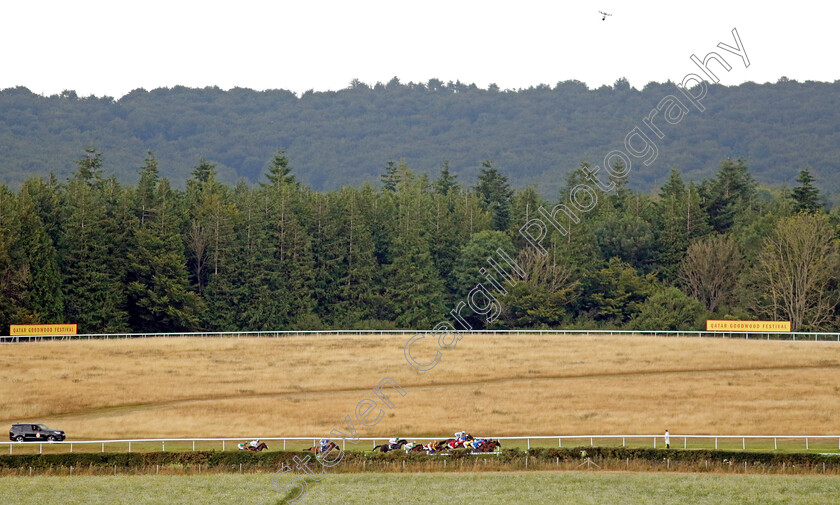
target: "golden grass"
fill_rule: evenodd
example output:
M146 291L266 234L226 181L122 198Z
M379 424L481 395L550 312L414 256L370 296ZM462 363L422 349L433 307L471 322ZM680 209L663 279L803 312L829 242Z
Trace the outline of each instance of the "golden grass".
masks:
M407 336L328 336L273 339L161 339L59 342L0 346L0 424L34 420L65 429L72 439L133 437L240 436L324 436L344 420L383 377L391 377L406 389L406 397L389 394L395 405L375 427L357 426L361 436L412 435L445 435L462 429L491 436L634 433L661 433L667 427L674 433L759 434L836 434L840 407L840 343L645 337L506 335L468 335L429 372L419 373L407 365L402 354ZM423 340L414 353L426 359L433 349Z

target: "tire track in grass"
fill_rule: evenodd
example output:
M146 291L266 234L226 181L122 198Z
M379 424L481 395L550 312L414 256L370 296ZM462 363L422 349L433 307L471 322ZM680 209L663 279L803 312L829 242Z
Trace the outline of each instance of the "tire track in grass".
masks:
M491 385L526 381L530 383L546 381L637 377L665 375L695 375L711 373L744 373L762 371L832 370L840 371L840 364L817 364L811 365L760 366L752 367L723 367L696 369L682 369L636 370L617 372L606 372L577 374L517 375L476 380L433 381L415 384L400 384L406 390L418 390L441 389L451 387ZM50 418L55 420L78 419L113 416L138 411L159 410L174 407L188 406L197 403L244 399L294 397L302 395L319 395L326 396L345 393L364 393L369 391L370 387L348 387L328 389L310 389L303 388L297 391L283 391L237 394L205 395L174 400L107 406L53 414L49 414ZM16 419L7 419L0 422L16 422Z

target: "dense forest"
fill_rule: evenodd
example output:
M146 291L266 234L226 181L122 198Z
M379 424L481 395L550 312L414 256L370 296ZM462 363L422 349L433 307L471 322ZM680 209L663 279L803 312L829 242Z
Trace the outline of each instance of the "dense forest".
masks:
M136 164L138 177L129 185L104 172L102 152L88 148L76 161L70 178L30 177L17 190L0 184L0 329L7 333L9 323L78 323L80 333L357 328L429 328L444 317L481 280L486 259L501 248L523 269L527 279L497 295L503 309L491 328L572 328L703 329L705 318L790 319L794 329L837 329L840 269L837 214L826 209L812 173L803 168L791 189L759 186L744 159L722 159L703 182L686 182L676 169L654 193L633 191L619 178L609 192L598 190L597 205L565 234L551 233L544 241L546 256L529 247L519 229L543 207L550 209L562 198L544 199L532 188L513 189L506 171L490 161L479 163L473 181L455 175L445 163L432 178L398 161L382 162L377 183L317 192L301 182L282 148L269 157L257 184L219 182L216 165L202 158L196 159L184 189L173 188L152 152ZM583 162L562 181L562 196L582 181ZM464 313L474 327L488 327L481 317Z
M370 85L354 80L345 90L296 94L282 90L160 88L149 91L140 88L116 100L109 97L80 97L70 90L54 96L39 96L22 87L0 90L0 180L16 189L30 176L54 173L63 180L74 172L73 161L84 148L95 147L105 152L105 167L122 183L135 183L137 161L151 149L160 161L161 173L180 190L201 155L216 164L216 180L233 186L240 178L253 185L261 176L267 161L281 145L295 162L298 180L319 191L339 189L343 185L376 184L383 160L404 160L418 173L433 177L444 160L462 180L475 180L482 160L491 159L506 170L513 187L535 186L543 198L553 198L570 172L582 161L598 164L605 153L621 145L627 132L636 125L668 94L678 94L673 83L650 83L639 91L620 78L614 85L591 89L581 82L570 81L518 90L483 89L458 82L401 83L397 80ZM793 186L799 169L809 168L832 203L840 196L840 129L840 83L798 82L783 79L773 84L710 85L702 113L693 109L680 125L663 130L657 161L629 178L630 189L650 192L666 183L671 168L678 168L687 182L711 178L718 160L742 156L749 160L753 175L760 184Z

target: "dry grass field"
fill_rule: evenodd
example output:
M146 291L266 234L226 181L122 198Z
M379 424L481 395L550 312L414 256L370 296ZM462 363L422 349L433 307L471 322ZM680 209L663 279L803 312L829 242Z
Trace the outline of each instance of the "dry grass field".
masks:
M21 421L43 422L66 430L72 439L136 437L232 436L321 436L342 425L343 420L383 377L391 377L405 389L407 395L388 394L395 404L378 425L368 429L357 424L360 436L417 435L445 435L462 429L489 436L639 433L660 433L667 427L674 433L761 434L837 434L840 415L840 347L838 343L647 337L500 335L468 335L429 372L419 373L406 364L402 350L408 336L327 336L274 339L165 339L50 342L0 346L0 425ZM415 352L425 358L432 348L418 345Z

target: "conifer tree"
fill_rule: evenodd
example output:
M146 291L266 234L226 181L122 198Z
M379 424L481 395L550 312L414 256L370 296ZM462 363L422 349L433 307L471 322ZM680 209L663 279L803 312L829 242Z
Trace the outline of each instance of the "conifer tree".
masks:
M388 266L387 272L385 296L390 302L395 315L394 320L398 328L417 329L431 328L443 315L445 311L443 292L443 285L434 266L427 241L421 237L419 231L411 226L398 232L394 244L393 263Z
M126 222L116 222L121 217L114 210L115 203L122 200L122 189L112 178L108 184L100 176L101 156L97 151L87 150L86 154L77 164L77 171L68 183L65 196L66 217L61 236L62 271L65 279L65 308L68 322L77 323L80 333L122 332L127 329L127 315L125 311L124 266L124 244L121 238L108 233L118 229L126 230Z
M297 184L295 177L291 172L293 168L289 166L289 159L285 154L285 150L281 149L275 153L270 163L266 175L269 183L261 183L264 185L279 187L285 184Z
M443 164L438 177L434 183L434 190L437 195L443 196L447 196L458 191L457 175L450 173L449 161L445 161Z
M156 159L150 151L141 172L141 177L136 192L136 213L139 217L139 223L133 230L133 246L128 254L127 294L129 323L134 332L167 332L193 330L199 329L199 316L203 309L199 296L191 291L188 278L175 195L166 179L159 180Z
M483 208L490 214L493 228L499 231L507 231L510 225L510 208L513 191L510 187L506 176L500 173L490 160L485 160L482 165L475 190L479 196Z
M813 213L824 208L821 202L821 196L817 187L813 185L815 179L807 168L800 171L796 181L801 185L793 188L790 197L794 203L794 210L797 212Z
M678 170L672 169L669 179L661 188L657 204L656 225L656 248L659 267L666 279L673 282L677 277L680 264L690 243L709 232L709 227L706 221L706 215L700 207L697 189L692 182L687 189Z
M46 232L42 220L28 190L35 180L30 180L22 187L20 195L20 205L18 217L20 226L19 245L22 256L22 270L28 274L20 280L24 282L23 291L26 308L34 323L63 323L64 313L64 298L62 290L62 280L58 264L57 253L50 237Z
M21 300L22 294L19 277L20 273L13 259L15 245L18 241L19 233L19 220L17 214L17 198L7 186L0 184L0 334L8 335L9 325L22 321L23 311Z
M380 177L383 185L382 190L384 192L395 192L400 181L399 166L395 161L388 161L386 165L384 173Z
M737 215L748 211L753 207L756 191L756 184L749 171L745 161L741 159L734 160L729 159L722 161L715 178L705 182L701 188L702 205L709 217L709 223L717 233L726 233L732 226Z

